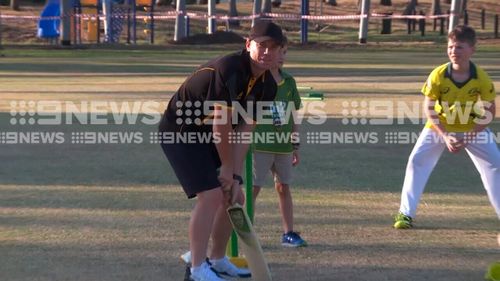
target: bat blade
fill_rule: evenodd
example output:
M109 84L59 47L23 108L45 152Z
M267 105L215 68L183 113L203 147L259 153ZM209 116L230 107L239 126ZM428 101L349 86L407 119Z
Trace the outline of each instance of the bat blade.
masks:
M260 243L249 218L242 206L238 204L237 203L227 209L230 220L237 235L241 243L240 243L242 250L246 257L249 268L252 274L252 280L265 281L270 281L272 280L269 268L263 253Z

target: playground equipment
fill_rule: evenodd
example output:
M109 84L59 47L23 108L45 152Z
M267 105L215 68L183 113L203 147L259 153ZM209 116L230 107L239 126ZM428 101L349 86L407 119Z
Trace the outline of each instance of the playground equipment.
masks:
M147 13L143 20L145 24L144 33L148 36L148 40L150 44L154 44L154 15L153 17L154 9L154 4L155 4L154 0L129 0L129 7L132 7L132 38L130 38L135 45L136 41L136 32L137 28L136 17L137 8L143 9ZM130 30L130 23L128 26L128 30ZM130 34L130 31L127 33Z
M95 43L100 43L100 18L99 16L101 11L100 6L97 0L79 0L74 6L74 13L80 16L74 17L74 25L76 29L73 33L74 36L73 41L78 44L82 43L82 38L88 42Z
M74 25L73 40L75 43L80 44L84 42L93 43L101 43L101 32L104 31L104 41L110 43L118 43L122 28L122 19L119 15L119 10L115 11L111 0L75 0L74 7L74 13L75 15L73 25Z
M324 93L321 91L315 90L313 87L309 86L297 86L297 88L300 94L301 98L301 100L306 101L322 101L324 98Z
M59 29L60 23L60 0L50 0L46 5L43 10L40 16L41 17L38 23L37 35L39 38L46 39L50 42L56 42L60 35Z
M74 9L74 26L73 41L78 44L85 42L94 43L100 43L102 41L109 43L118 43L123 30L124 21L126 21L126 42L136 44L137 16L138 8L145 11L146 15L142 17L146 25L143 32L148 36L149 43L154 43L154 19L153 15L154 9L154 0L125 0L124 4L116 0L75 0ZM104 33L103 37L100 35Z

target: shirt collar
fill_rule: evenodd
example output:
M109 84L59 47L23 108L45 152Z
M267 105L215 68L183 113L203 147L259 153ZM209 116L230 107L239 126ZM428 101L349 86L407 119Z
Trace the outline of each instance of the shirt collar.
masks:
M469 75L469 80L472 79L477 79L477 71L476 67L474 63L470 62ZM448 63L447 69L444 75L447 78L452 79L452 63Z

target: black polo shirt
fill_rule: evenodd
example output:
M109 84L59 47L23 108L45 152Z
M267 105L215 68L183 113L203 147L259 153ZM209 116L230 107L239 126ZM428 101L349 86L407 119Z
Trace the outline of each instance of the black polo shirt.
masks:
M237 102L246 111L252 110L254 121L257 117L256 112L256 101L273 101L276 94L277 86L269 70L256 79L252 79L249 53L245 50L238 52L214 59L201 66L188 77L171 99L160 122L159 131L164 132L212 132L212 125L205 122L211 118L208 108L216 102L227 105L229 107L235 107ZM249 105L248 101L253 101L252 108L247 108Z

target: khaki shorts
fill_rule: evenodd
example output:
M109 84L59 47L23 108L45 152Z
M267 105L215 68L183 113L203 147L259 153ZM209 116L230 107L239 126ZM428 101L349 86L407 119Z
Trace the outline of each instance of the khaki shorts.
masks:
M293 153L284 154L280 154L260 152L254 152L253 157L253 185L262 187L265 183L269 170L273 173L275 183L287 184L291 184L292 178L292 169Z

